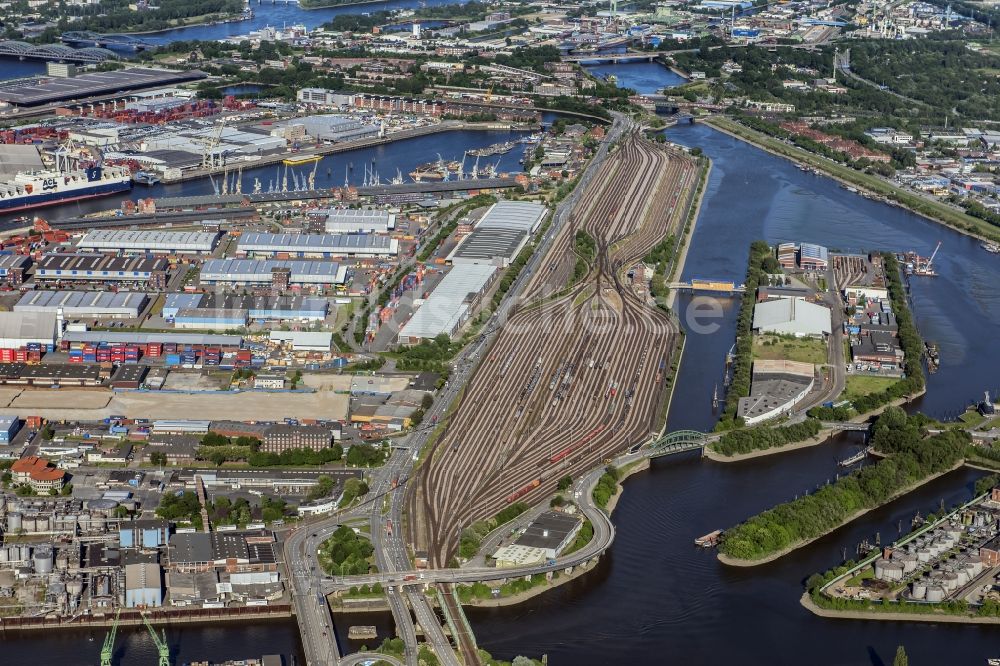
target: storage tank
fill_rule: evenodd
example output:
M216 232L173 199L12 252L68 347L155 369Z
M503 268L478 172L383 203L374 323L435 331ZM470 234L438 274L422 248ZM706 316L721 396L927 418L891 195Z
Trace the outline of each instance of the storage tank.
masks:
M22 514L15 512L13 513L9 513L7 517L7 527L8 531L13 532L23 529L22 524Z
M928 585L926 591L926 600L929 602L940 602L944 600L945 596L945 592L944 588L938 585Z
M977 576L983 572L983 566L982 559L977 555L970 555L967 560L970 572L973 577Z
M41 515L36 517L36 528L35 528L37 532L48 532L50 529L50 520L48 516Z
M923 547L918 549L916 553L918 561L926 563L930 561L931 557L930 551L925 547Z
M22 515L22 528L25 532L30 533L36 532L36 519L34 515Z
M95 587L97 591L97 596L108 596L110 593L110 582L107 576L98 576Z
M970 577L967 569L963 567L956 570L954 575L956 575L959 587L963 586L970 581Z
M69 557L68 553L64 550L60 550L58 556L57 554L55 565L57 570L64 571L68 570L69 564Z
M33 556L34 569L37 574L48 574L53 572L53 552L51 546L40 546L35 549Z
M927 584L923 581L914 581L912 588L911 597L916 600L921 600L925 599L927 591Z
M81 578L77 577L73 577L66 582L66 589L67 593L73 596L79 596L83 590L83 583Z
M941 577L941 583L946 590L952 591L958 588L959 582L958 575L951 572L945 572Z
M9 560L9 548L0 548L0 563L7 563Z

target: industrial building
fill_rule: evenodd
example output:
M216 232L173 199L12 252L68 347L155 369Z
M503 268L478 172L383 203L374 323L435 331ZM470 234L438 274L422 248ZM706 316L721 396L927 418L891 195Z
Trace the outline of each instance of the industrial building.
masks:
M299 88L297 95L297 100L304 103L325 106L353 106L354 99L354 95L349 93L341 93L319 88Z
M186 321L196 318L242 319L238 326L244 326L248 319L258 321L321 321L325 318L329 309L329 300L322 298L294 295L283 296L220 294L211 293L201 294L189 294L179 293L168 295L164 303L162 314L165 319L174 321L175 325L181 325Z
M425 339L431 339L441 334L454 336L458 330L476 310L482 296L486 291L498 272L497 266L490 264L470 264L454 265L429 296L408 321L401 327L398 340L402 344L416 344Z
M387 233L395 228L396 216L386 211L371 209L331 208L325 211L326 216L325 229L327 233L341 234L362 233Z
M318 451L329 447L333 439L333 434L330 429L319 426L310 426L279 424L268 428L264 436L260 449L262 451L272 453L280 453L286 450L295 449L307 449Z
M30 365L23 363L0 363L0 384L52 387L60 387L71 386L75 387L92 386L100 386L107 377L107 373L98 366L93 364L84 365L80 364L54 364Z
M539 515L513 543L523 547L542 549L546 558L556 558L575 538L582 525L578 517L559 511L550 510Z
M0 415L0 444L7 444L12 440L21 427L21 420L15 415Z
M166 545L170 534L170 525L168 521L160 519L138 519L124 524L119 527L119 543L122 548L136 548L149 549L158 548Z
M162 570L159 564L151 562L125 564L125 608L132 608L140 607L145 608L162 606L163 600L163 591Z
M270 342L291 346L293 351L314 351L327 352L331 350L333 332L322 332L296 331L270 331Z
M217 232L173 232L156 230L148 231L124 230L89 230L77 244L81 250L105 251L128 254L147 253L176 254L202 254L211 253L216 246L221 235Z
M245 233L240 238L236 252L242 256L272 256L276 254L283 254L293 257L333 257L337 256L372 257L393 256L398 254L398 240L384 236L361 234L348 235Z
M280 136L286 140L299 140L309 137L316 141L337 142L354 140L379 136L381 130L379 126L365 123L357 117L331 114L305 116L291 121L272 131L272 135ZM325 100L321 103L326 104Z
M0 312L0 348L11 349L18 349L34 343L47 347L55 344L59 332L57 316L55 312Z
M52 281L89 283L98 281L120 283L146 283L152 289L165 289L169 264L166 259L141 256L129 257L121 257L92 253L56 253L44 255L38 260L34 275L35 280L47 282Z
M341 285L346 281L347 267L336 262L328 261L288 260L220 259L211 259L204 262L200 272L200 280L202 284L254 285L273 285L280 289L279 281L286 279L286 287L290 285L309 286L326 286ZM288 272L284 276L280 275L283 269Z
M483 216L470 233L451 253L447 258L447 262L454 265L463 264L489 264L501 267L507 267L526 245L529 237L538 227L547 212L547 207L539 204L528 202L501 201L493 205Z
M799 265L803 270L820 271L825 271L829 263L828 249L826 247L810 243L801 243L799 250Z
M207 143L215 144L211 151L211 157L218 161L224 158L230 164L249 157L286 149L286 141L281 137L270 136L268 132L230 127L217 128L214 124L199 121L171 123L170 131L151 135L144 138L140 146L142 152L162 155L162 150L192 155L200 157L205 153ZM218 136L218 144L214 143Z
M132 331L76 331L68 330L63 335L62 342L65 347L75 344L91 344L96 345L101 343L146 345L150 344L175 345L196 351L200 351L207 347L219 348L223 351L232 351L240 349L242 345L242 337L235 335L225 335L186 333L144 333Z
M31 261L29 257L23 255L13 254L0 255L0 283L14 287L20 286L24 281L24 275L27 268L31 265Z
M815 376L814 366L809 363L779 360L758 360L753 361L750 396L739 398L737 413L747 426L754 425L786 413L807 396L814 386Z
M791 298L782 298L755 304L752 327L756 333L772 333L805 337L821 337L831 334L831 313L829 308L808 301Z
M150 295L138 292L56 291L28 291L13 307L13 312L24 313L32 312L45 313L57 313L61 310L65 318L138 318L148 303Z
M171 70L134 67L116 71L93 72L69 77L33 77L29 79L20 79L0 87L0 102L8 105L28 107L84 99L95 96L169 85L205 78L205 74L197 70Z

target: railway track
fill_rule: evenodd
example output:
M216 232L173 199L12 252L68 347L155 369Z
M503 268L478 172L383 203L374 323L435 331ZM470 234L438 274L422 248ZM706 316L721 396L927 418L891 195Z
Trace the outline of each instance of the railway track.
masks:
M662 393L663 372L677 341L677 328L666 313L650 305L623 281L623 274L669 233L683 225L698 169L693 159L629 133L604 163L589 189L582 193L570 223L560 230L546 259L524 289L528 305L513 313L467 386L466 395L420 470L408 499L415 547L427 550L433 567L447 566L456 552L461 530L516 501L534 501L554 491L558 479L568 474L575 476L648 436L655 422ZM584 279L569 287L565 286L578 258L573 242L578 229L594 238L597 250Z

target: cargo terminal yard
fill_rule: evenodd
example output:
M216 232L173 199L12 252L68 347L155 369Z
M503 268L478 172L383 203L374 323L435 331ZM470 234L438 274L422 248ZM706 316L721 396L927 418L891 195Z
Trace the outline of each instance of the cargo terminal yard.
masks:
M663 406L665 374L678 341L677 324L624 283L624 273L667 235L678 230L685 220L698 176L695 160L629 133L601 167L593 184L583 193L570 222L560 229L550 252L526 287L525 297L533 302L510 317L466 389L476 399L461 402L421 468L410 497L411 535L416 549L427 549L432 567L447 566L454 554L460 529L516 501L535 501L551 492L560 476L579 474L612 455L648 438L655 429ZM565 290L576 260L573 241L581 231L596 240L596 253L584 278Z

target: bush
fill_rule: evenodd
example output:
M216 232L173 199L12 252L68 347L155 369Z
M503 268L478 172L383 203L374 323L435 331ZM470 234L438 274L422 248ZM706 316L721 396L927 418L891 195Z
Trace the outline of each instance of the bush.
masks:
M727 456L731 456L748 452L778 447L794 442L802 441L815 436L821 431L821 421L812 417L802 422L788 426L776 427L760 426L749 428L733 430L726 433L717 441L710 445L712 449Z

